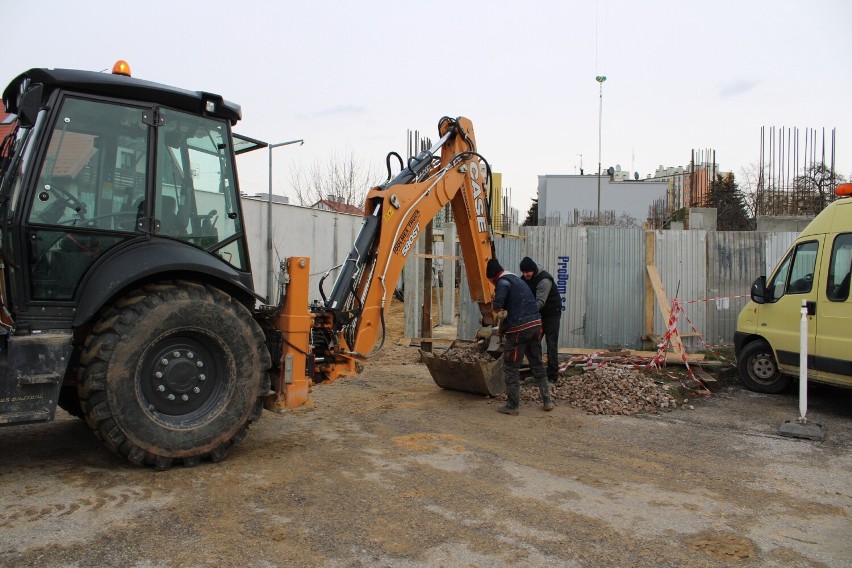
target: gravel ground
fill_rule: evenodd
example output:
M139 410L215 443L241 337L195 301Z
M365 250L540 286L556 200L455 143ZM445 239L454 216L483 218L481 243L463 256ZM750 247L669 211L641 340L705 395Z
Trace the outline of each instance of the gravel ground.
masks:
M809 391L809 419L825 426L826 440L818 442L780 437L779 424L798 415L796 393L770 397L742 390L729 374L712 385L713 394L656 414L596 415L566 402L546 414L534 400L523 400L519 417L499 415L495 399L437 389L414 349L391 345L357 377L314 389L312 407L282 415L268 413L224 462L158 472L129 466L100 447L83 422L62 414L55 423L0 428L0 566L260 567L287 566L489 567L493 566L802 567L852 567L852 435L852 392L815 386Z

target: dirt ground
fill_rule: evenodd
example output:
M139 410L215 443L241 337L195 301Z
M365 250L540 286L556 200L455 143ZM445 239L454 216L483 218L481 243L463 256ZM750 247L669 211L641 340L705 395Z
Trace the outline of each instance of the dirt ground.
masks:
M388 341L382 354L357 377L313 389L313 407L282 415L268 413L223 462L159 472L127 465L101 447L84 423L63 413L51 424L0 428L0 566L259 567L296 566L481 567L504 566L789 567L852 567L852 392L814 386L809 395L808 419L825 427L825 441L811 441L778 436L780 423L798 416L796 392L780 396L760 395L741 389L730 373L723 373L709 397L687 401L668 413L627 416L592 415L564 403L547 414L534 402L523 402L519 417L500 415L494 399L438 389L414 350ZM398 304L391 317L391 340L401 329Z

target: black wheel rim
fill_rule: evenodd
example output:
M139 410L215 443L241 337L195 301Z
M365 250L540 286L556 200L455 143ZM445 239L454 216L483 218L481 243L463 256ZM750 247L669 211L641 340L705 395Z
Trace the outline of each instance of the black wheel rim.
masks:
M226 386L220 360L208 346L208 339L186 335L168 337L159 341L148 349L143 359L140 380L141 391L147 410L156 415L159 419L171 422L183 422L195 416L206 415L221 399Z

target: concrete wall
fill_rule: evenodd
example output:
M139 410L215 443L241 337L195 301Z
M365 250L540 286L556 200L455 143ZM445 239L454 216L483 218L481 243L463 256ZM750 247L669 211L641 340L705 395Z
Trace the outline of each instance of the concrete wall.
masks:
M538 175L539 223L543 224L545 219L549 220L556 216L561 218L561 225L574 225L574 211L597 211L598 179L596 175ZM609 175L603 174L600 181L600 211L616 211L616 218L624 212L636 219L641 228L648 216L648 209L654 200L666 197L668 181L612 181Z
M768 232L801 232L813 219L813 217L787 216L775 216L771 217L757 217L757 230Z
M321 278L329 270L343 262L350 251L362 224L364 217L272 202L272 273L273 287L277 287L278 266L283 259L293 256L308 256L311 262L310 301L321 300L318 286ZM256 291L262 295L266 295L270 267L267 261L267 219L269 203L265 200L243 197L242 204ZM324 282L323 286L326 294L330 292L337 274L335 269Z

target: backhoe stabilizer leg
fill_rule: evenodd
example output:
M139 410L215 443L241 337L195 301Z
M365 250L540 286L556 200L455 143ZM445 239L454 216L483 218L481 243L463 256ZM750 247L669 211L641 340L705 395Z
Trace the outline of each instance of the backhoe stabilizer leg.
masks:
M279 412L303 406L309 400L308 396L312 383L306 372L309 358L311 333L314 317L309 310L309 294L310 260L305 257L292 257L285 260L289 281L285 283L286 289L281 309L274 321L275 328L283 334L284 340L278 374L272 377L273 394L269 395L265 401L264 407L270 411Z

